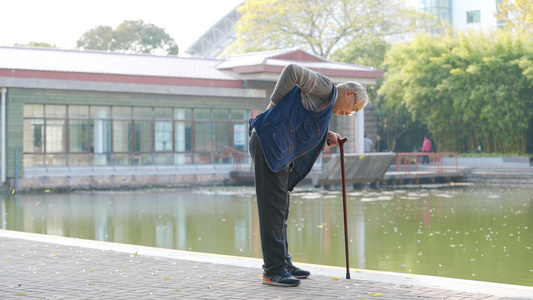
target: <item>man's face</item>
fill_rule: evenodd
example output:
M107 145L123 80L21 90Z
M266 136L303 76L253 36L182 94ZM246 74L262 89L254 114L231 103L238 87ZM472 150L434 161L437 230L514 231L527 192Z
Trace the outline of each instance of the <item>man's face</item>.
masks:
M347 116L355 114L357 111L361 110L364 106L364 102L358 103L356 106L355 94L353 90L346 90L342 95L342 96L337 99L334 105L333 114L338 115L345 115Z

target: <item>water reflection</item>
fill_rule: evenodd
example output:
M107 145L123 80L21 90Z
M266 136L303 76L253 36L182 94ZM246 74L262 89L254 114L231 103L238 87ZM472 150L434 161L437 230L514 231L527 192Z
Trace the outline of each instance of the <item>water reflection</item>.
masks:
M533 286L533 204L533 189L516 188L506 189L470 188L441 188L377 191L354 191L348 194L348 213L350 248L350 267L471 279ZM82 192L66 194L50 194L6 196L0 200L2 228L5 229L97 240L240 256L261 257L255 198L253 188L217 188L197 190L151 190L128 192ZM293 192L288 229L290 248L295 261L341 266L345 265L342 205L340 192L315 191Z

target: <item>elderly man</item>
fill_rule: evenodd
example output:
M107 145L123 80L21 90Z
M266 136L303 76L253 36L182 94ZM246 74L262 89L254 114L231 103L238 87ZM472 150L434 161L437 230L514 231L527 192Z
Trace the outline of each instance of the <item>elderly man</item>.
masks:
M369 101L365 88L357 82L347 82L336 85L327 77L298 65L291 64L284 69L279 78L266 111L250 121L250 152L254 162L255 182L259 219L261 244L264 262L263 269L263 283L268 285L289 286L296 286L300 284L300 279L307 278L310 273L294 266L288 251L287 230L287 219L289 214L290 192L308 174L327 142L330 146L338 146L339 134L329 131L329 122L332 114L349 116L364 108Z

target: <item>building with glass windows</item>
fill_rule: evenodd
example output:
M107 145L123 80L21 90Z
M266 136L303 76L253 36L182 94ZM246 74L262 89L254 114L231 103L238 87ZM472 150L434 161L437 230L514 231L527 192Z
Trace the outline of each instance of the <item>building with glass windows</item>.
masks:
M41 48L0 47L0 88L2 100L1 147L1 177L5 189L44 189L107 188L149 186L172 186L197 183L215 183L227 180L232 169L249 166L248 149L248 120L264 110L280 72L288 63L298 63L320 72L338 82L353 80L372 86L382 73L374 68L332 62L296 49L247 54L220 59L208 59L126 54ZM349 120L332 121L342 132L353 134L354 117Z
M502 4L502 0L418 0L416 4L419 10L423 12L429 13L451 24L456 28L461 30L466 29L479 29L486 30L495 29L504 25L504 21L496 19L495 15L498 11L498 4Z

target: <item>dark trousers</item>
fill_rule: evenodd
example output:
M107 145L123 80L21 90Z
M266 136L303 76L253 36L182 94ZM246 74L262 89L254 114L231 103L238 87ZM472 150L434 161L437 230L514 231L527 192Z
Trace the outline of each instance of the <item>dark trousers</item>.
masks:
M422 158L422 164L429 164L429 156L427 155L423 155ZM427 151L422 151L425 153L430 153Z
M255 183L259 221L261 244L264 263L263 268L267 275L275 275L284 272L288 267L292 266L291 261L291 257L288 253L287 228L287 221L289 213L290 197L288 190L288 182L291 165L278 172L273 172L268 166L261 148L257 134L254 130L249 141L250 152L254 163Z

